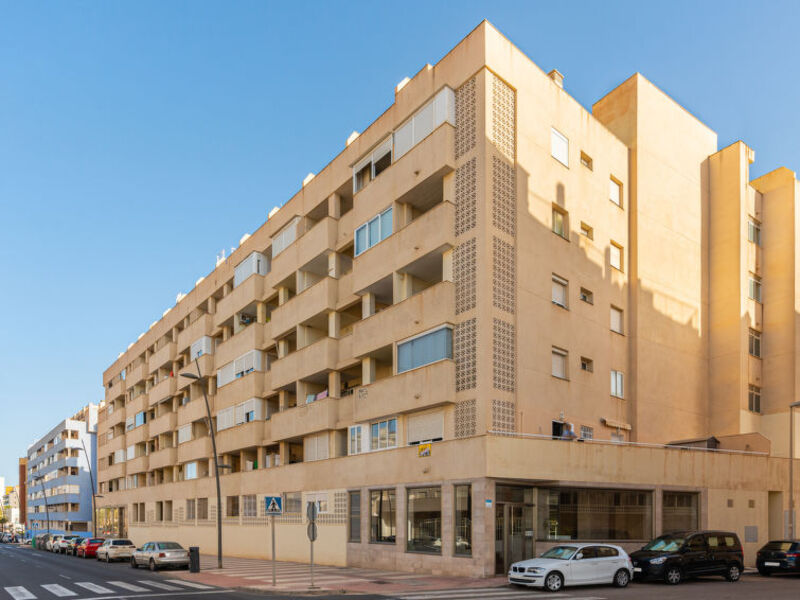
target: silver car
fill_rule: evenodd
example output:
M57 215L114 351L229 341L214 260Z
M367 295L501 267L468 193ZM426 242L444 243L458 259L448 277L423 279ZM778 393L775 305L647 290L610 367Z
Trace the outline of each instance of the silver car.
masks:
M141 566L148 566L152 572L164 567L184 568L189 569L189 554L181 545L175 542L148 542L140 548L136 549L130 559L131 567L135 569Z
M129 539L106 539L101 546L97 547L96 554L97 560L103 560L107 563L118 560L129 559L136 548L134 544Z

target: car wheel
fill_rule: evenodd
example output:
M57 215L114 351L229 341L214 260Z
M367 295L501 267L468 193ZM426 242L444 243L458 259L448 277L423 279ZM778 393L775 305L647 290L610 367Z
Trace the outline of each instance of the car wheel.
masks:
M759 567L758 570L759 574L766 577L770 576L772 573L771 571L763 567Z
M149 563L149 567L150 571L154 572L157 571L157 567L155 561L152 559L150 559Z
M544 582L544 586L548 591L552 592L556 592L560 591L563 587L564 583L563 577L560 573L556 572L550 572L546 577Z
M613 580L613 584L615 587L624 588L629 584L630 580L630 575L627 569L619 569L615 574Z
M134 557L131 557L130 564L131 568L136 569L138 568L138 566Z
M107 564L110 563L110 558L108 553L106 553L105 556L105 561Z
M675 585L679 584L682 580L682 573L679 567L675 566L669 566L665 573L665 582L671 585Z
M741 575L741 569L737 562L729 565L725 575L726 579L731 582L736 582L740 579Z

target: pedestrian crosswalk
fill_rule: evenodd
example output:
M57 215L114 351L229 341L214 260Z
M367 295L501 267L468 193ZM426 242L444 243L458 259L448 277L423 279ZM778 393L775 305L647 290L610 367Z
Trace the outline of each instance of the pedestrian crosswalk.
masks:
M533 596L531 590L506 586L494 587L465 587L408 593L395 596L396 600L504 600L529 599ZM597 596L590 593L584 596L577 588L564 593L546 594L548 600L552 598L562 600L605 600L604 597Z
M21 586L12 586L1 588L5 593L0 592L0 600L5 600L9 597L13 600L52 600L56 598L75 598L76 600L101 595L105 598L114 598L118 595L127 598L131 597L135 594L155 594L162 596L201 590L208 592L218 591L221 593L230 591L212 586L178 579L172 579L161 581L146 579L132 581L125 581L119 580L95 582L89 581L80 581Z

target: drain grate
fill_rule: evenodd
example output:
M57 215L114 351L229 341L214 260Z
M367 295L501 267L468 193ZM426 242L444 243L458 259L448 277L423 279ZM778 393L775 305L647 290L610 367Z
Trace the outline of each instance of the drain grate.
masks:
M391 582L384 580L371 580L370 583L382 585L384 584L388 584Z

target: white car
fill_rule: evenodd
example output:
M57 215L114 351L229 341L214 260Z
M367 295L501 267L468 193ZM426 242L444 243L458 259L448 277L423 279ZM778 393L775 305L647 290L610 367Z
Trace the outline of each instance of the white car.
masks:
M103 560L107 563L118 560L130 559L136 547L129 539L107 539L96 549L96 557L98 561Z
M47 540L46 545L46 549L51 552L56 552L56 549L60 541L63 537L60 533L52 536Z
M618 587L626 587L633 577L633 567L631 559L621 547L607 544L577 544L557 545L543 553L541 557L515 563L509 569L508 578L509 584L543 588L552 592L557 592L568 586L599 584L612 584Z

